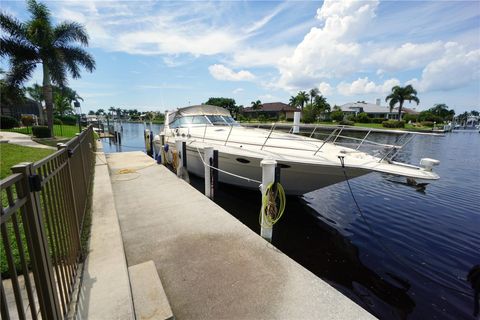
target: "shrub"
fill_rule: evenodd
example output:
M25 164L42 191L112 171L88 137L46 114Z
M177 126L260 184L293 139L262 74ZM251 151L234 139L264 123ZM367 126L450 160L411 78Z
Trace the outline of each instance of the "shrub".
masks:
M434 122L432 121L423 121L422 120L421 125L427 127L432 127L434 126Z
M265 122L267 121L267 117L263 114L260 114L257 119L259 122Z
M388 128L404 128L405 124L405 122L403 121L392 120L382 121L382 126Z
M435 122L440 123L444 121L444 119L443 118L428 111L424 111L419 114L418 119L419 121L423 122L427 121L431 122Z
M70 125L76 125L77 123L77 117L75 116L69 115L71 116L57 116L54 118L61 120L63 124Z
M338 121L342 121L344 117L344 115L343 111L339 110L334 110L336 111L331 112L330 116L332 120Z
M370 121L372 123L380 124L384 122L385 120L385 118L371 118Z
M347 120L353 122L357 122L357 119L355 115L348 115L346 119Z
M32 128L32 132L35 137L40 138L47 138L51 137L51 134L49 128L46 126L33 126Z
M418 116L413 114L406 114L404 115L403 116L403 120L408 123L408 122L412 121L410 122L417 122L417 120Z
M349 120L343 120L338 123L341 125L348 125L350 126L354 125L354 122Z
M56 118L55 118L53 122L55 125L62 125L63 123L60 119Z
M307 107L305 107L302 113L301 120L304 123L312 123L316 121L316 117L317 117L316 111L311 105L307 105Z
M22 116L21 119L21 121L23 125L29 127L27 126L32 126L35 122L34 118L31 116Z
M367 113L363 112L357 115L357 122L362 123L370 123L371 120Z
M0 116L0 128L5 129L11 129L19 126L19 125L18 121L14 118L9 116L2 116L4 115Z

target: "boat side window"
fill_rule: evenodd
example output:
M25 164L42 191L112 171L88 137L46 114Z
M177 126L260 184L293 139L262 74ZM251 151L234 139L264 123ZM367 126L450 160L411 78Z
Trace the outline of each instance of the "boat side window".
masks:
M197 125L202 124L200 125L210 124L210 122L205 118L206 117L202 115L200 116L186 116L178 118L170 124L170 128L187 127L193 125Z
M216 115L209 115L207 116L206 116L210 122L214 125L227 125L226 121L224 120L222 116Z
M222 116L225 121L226 122L230 125L233 126L237 126L239 125L232 117L226 116Z
M193 116L192 122L190 123L195 124L202 124L202 125L206 124L210 124L210 122L206 119L204 115L200 115L196 116Z

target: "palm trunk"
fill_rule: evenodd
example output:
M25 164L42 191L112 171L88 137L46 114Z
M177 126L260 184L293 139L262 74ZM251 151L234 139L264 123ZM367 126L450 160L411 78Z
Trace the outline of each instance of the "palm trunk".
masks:
M54 136L53 129L53 97L51 81L49 70L45 63L43 63L43 91L46 109L47 117L47 125L50 131L50 136L52 137Z
M401 113L403 105L403 101L400 101L399 108L399 114L398 121L399 121L403 120L401 118Z

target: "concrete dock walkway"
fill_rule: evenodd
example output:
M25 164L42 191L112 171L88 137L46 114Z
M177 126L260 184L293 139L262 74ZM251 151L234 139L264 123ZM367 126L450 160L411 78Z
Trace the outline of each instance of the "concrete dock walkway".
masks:
M141 152L107 154L113 190L115 205L119 218L128 267L150 260L154 262L176 319L372 319L371 315L339 292L275 248L201 193Z

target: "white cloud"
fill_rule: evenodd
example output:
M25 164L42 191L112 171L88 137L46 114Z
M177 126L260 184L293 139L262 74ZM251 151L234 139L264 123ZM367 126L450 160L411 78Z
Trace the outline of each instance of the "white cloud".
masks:
M386 93L390 91L393 86L400 85L400 81L397 79L391 79L387 80L382 84L377 85L374 81L369 81L368 77L360 78L356 80L351 83L342 82L337 85L337 91L341 94L346 96L376 93Z
M373 65L381 66L381 70L376 71L382 73L386 71L393 71L411 69L425 66L428 62L437 57L441 56L443 49L443 45L441 41L437 41L435 42L417 44L413 43L406 43L398 47L390 47L381 49L373 49L371 54L368 55L363 61L363 63Z
M423 69L421 79L413 79L408 82L422 92L441 90L453 90L477 81L480 79L480 49L468 51L463 47L454 42L450 42L445 45L445 52L441 57L431 62Z
M231 92L235 95L237 95L245 91L244 90L243 88L237 88L235 89Z
M247 48L237 51L232 54L232 58L227 62L230 64L237 67L247 67L270 66L275 66L278 62L280 60L287 57L293 53L294 49L293 47L283 45L278 47L266 48Z
M318 87L318 90L319 88L321 94L325 96L326 95L330 95L332 92L332 88L330 84L325 82L321 82Z
M237 72L236 72L221 64L215 64L208 67L210 73L214 78L218 80L235 81L247 81L252 80L256 77L250 72L245 70L241 70Z
M378 5L378 1L365 2L361 1L333 1L326 0L317 12L317 18L324 21L323 28L313 27L296 48L292 56L280 61L279 69L280 73L279 86L288 89L303 88L306 84L326 78L339 77L358 71L358 62L362 53L360 44L353 41L356 35L361 34L375 15L375 10Z

